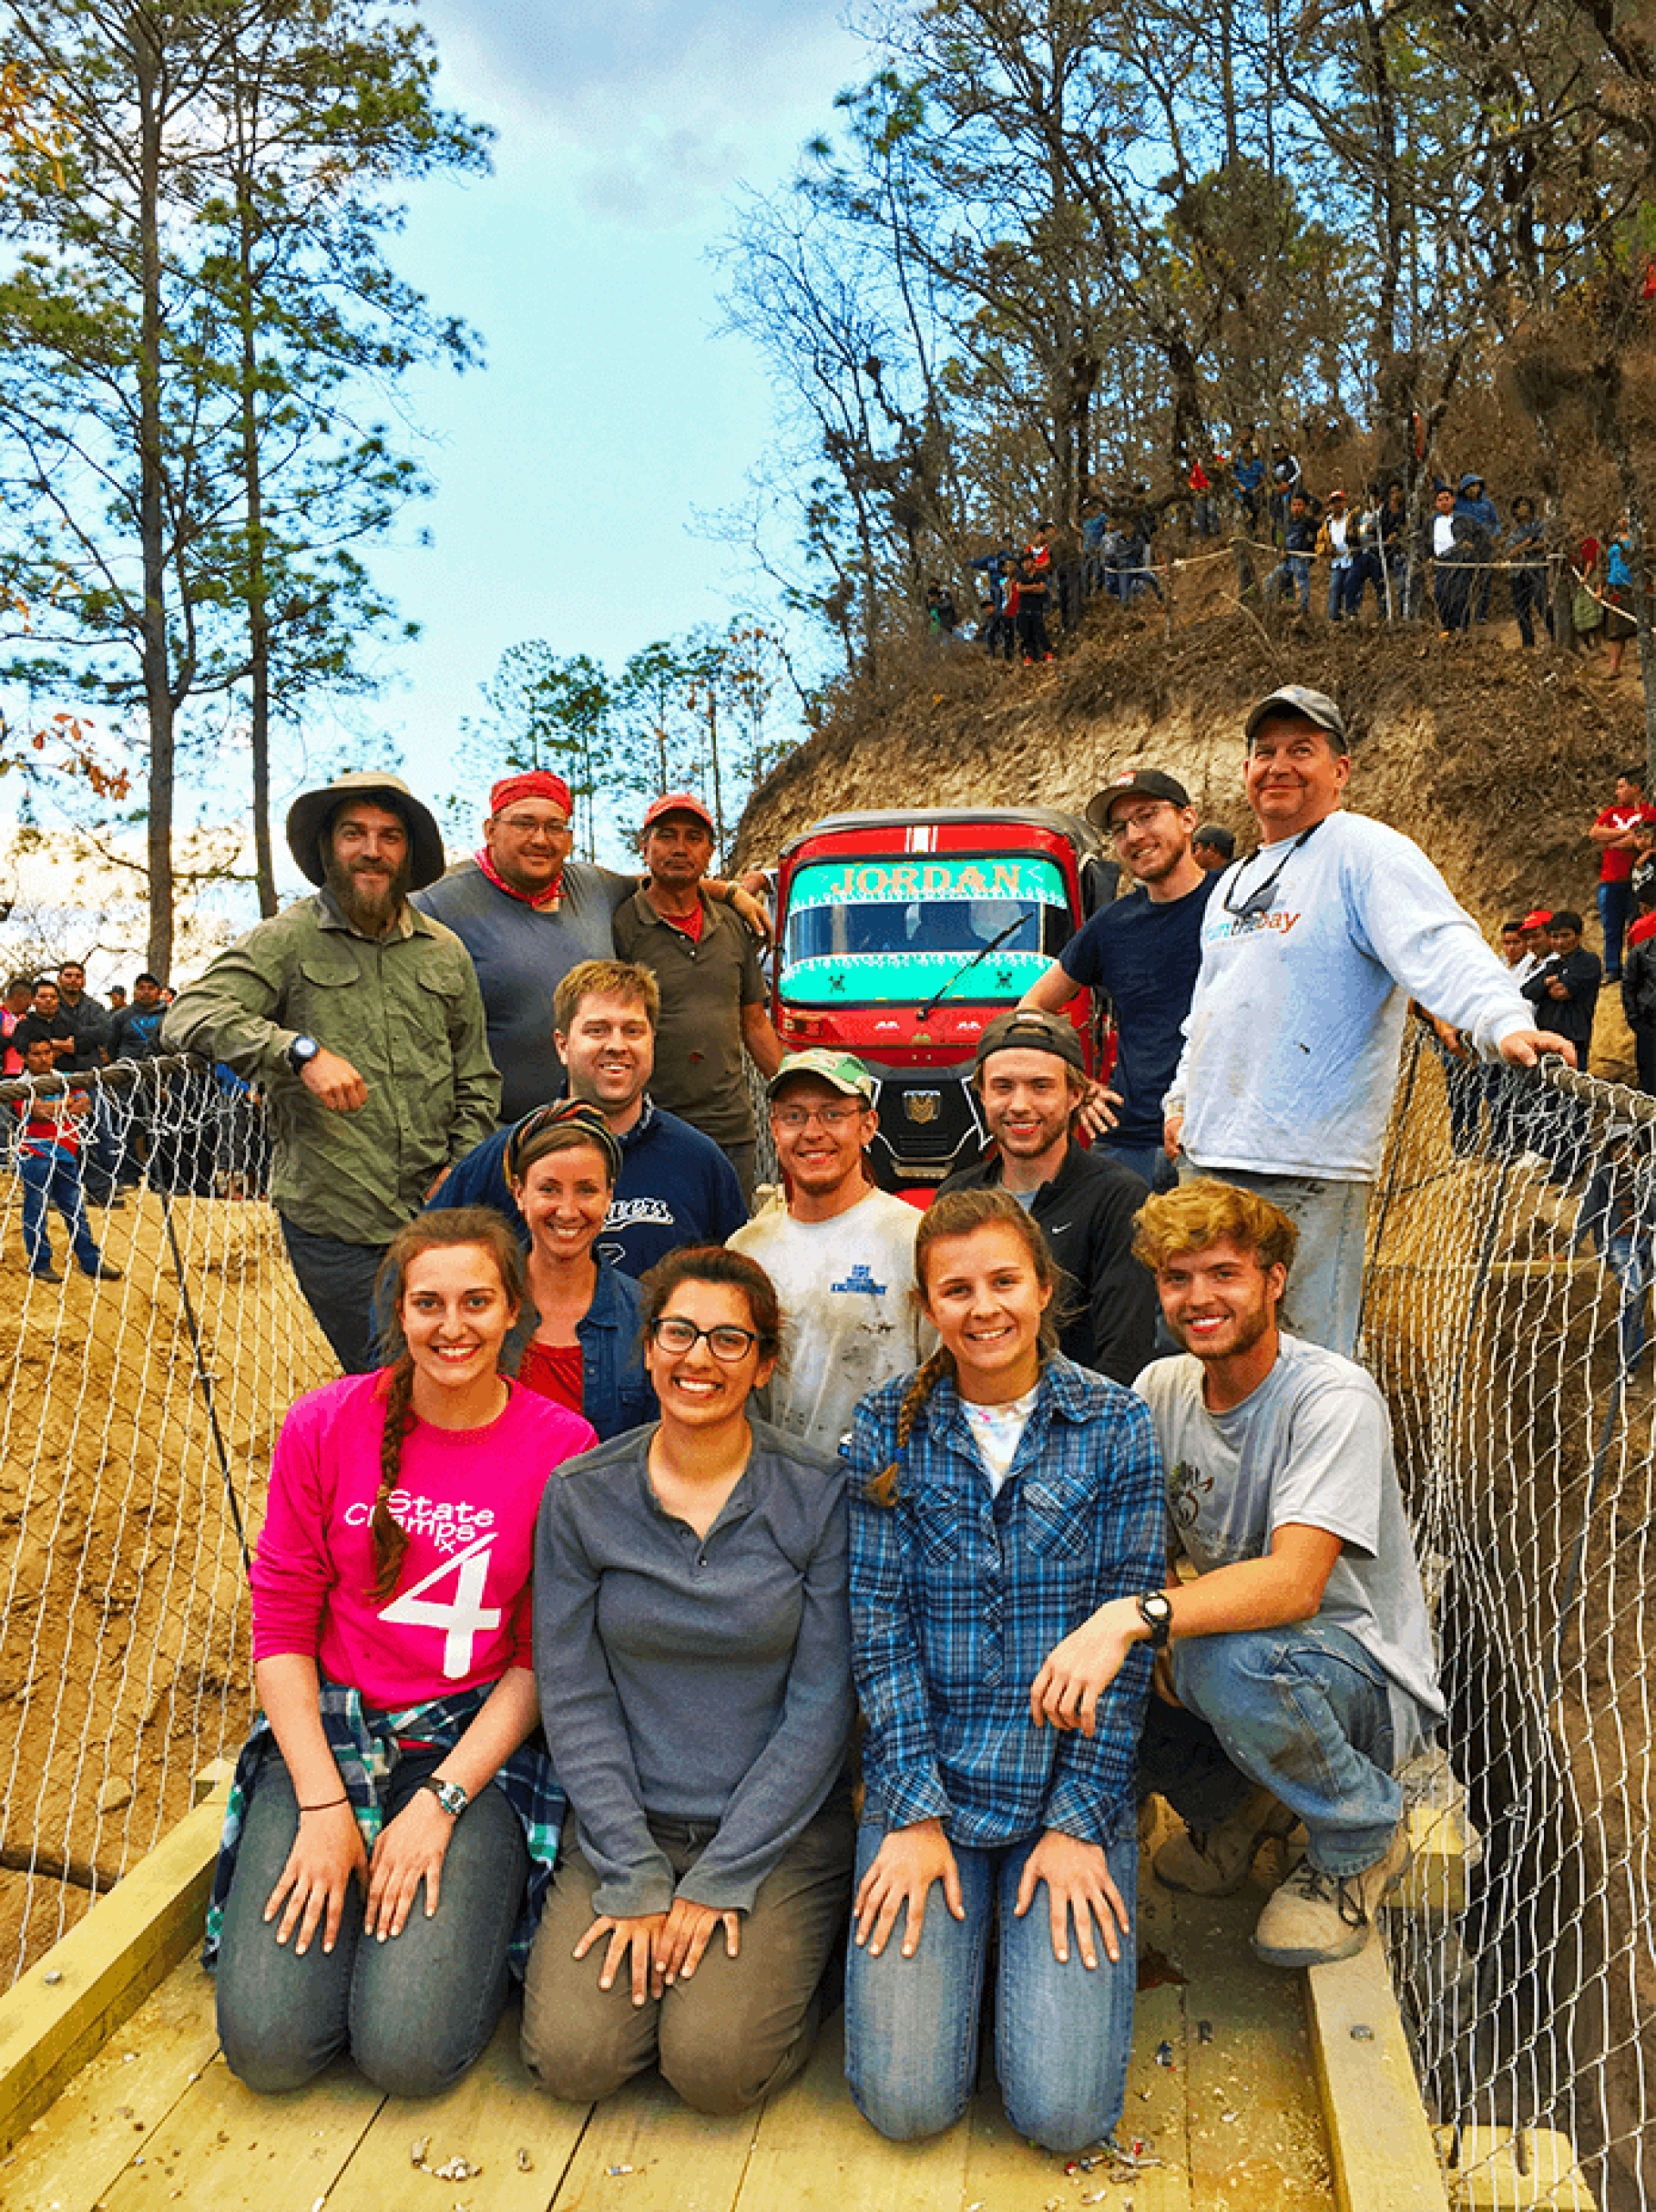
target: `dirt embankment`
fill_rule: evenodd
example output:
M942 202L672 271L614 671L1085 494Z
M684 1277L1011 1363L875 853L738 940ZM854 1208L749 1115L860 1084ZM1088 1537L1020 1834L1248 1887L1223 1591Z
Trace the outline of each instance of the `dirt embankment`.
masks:
M917 645L913 666L880 694L846 700L837 719L782 763L756 792L740 829L741 859L762 862L815 818L840 810L926 805L1045 805L1078 810L1121 767L1153 763L1182 779L1201 814L1252 836L1240 788L1241 728L1250 704L1283 681L1312 684L1341 701L1353 738L1350 805L1414 837L1485 928L1538 905L1578 906L1590 916L1598 862L1587 828L1611 796L1617 767L1644 757L1642 711L1634 662L1612 683L1601 661L1518 648L1512 626L1496 623L1448 642L1427 629L1289 623L1276 630L1226 604L1223 567L1177 595L1170 634L1161 612L1094 603L1080 635L1051 665L1035 669L988 661L975 648Z

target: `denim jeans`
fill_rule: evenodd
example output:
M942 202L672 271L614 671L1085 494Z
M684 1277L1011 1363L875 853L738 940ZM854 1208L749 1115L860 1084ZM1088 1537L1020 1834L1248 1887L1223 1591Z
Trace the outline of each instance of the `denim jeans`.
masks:
M1600 881L1596 888L1596 901L1604 943L1603 970L1607 980L1614 980L1620 975L1623 937L1631 910L1631 882L1628 878L1618 881Z
M1650 1238L1616 1233L1608 1238L1604 1254L1606 1263L1620 1286L1623 1295L1619 1315L1620 1354L1623 1372L1630 1375L1636 1369L1643 1355L1647 1340L1646 1310L1652 1271L1652 1248Z
M428 1919L423 1886L400 1934L385 1941L362 1939L362 1897L351 1883L335 1950L324 1953L319 1933L302 1957L261 1916L298 1832L297 1801L285 1764L273 1750L261 1767L248 1813L223 1921L216 1996L218 2033L229 2066L250 2088L267 2094L303 2086L348 2046L361 2072L386 2094L430 2096L449 2087L480 2053L497 2025L508 1994L507 1954L525 1893L529 1863L521 1825L503 1792L490 1783L456 1820L442 1868L438 1911ZM436 1749L407 1754L394 1770L386 1791L387 1817L401 1810L443 1755Z
M1264 1174L1229 1167L1199 1168L1187 1160L1181 1169L1183 1180L1201 1174L1257 1193L1279 1207L1295 1225L1300 1238L1279 1313L1280 1325L1289 1332L1352 1358L1354 1355L1361 1301L1368 1183Z
M303 1231L281 1215L283 1238L299 1288L343 1370L347 1374L369 1372L378 1364L372 1307L374 1281L386 1247L359 1245Z
M877 1958L853 1942L848 1949L845 2014L846 2072L852 2099L871 2124L889 2139L909 2140L941 2132L965 2112L975 2084L979 2019L990 1933L999 1903L995 2043L996 2071L1011 2125L1057 2153L1071 2154L1113 2128L1122 2112L1138 1973L1133 1927L1120 1936L1120 1959L1113 1964L1100 1943L1096 1968L1086 1968L1071 1930L1069 1962L1060 1965L1054 1955L1044 1884L1021 1920L1013 1911L1024 1866L1038 1837L1002 1850L955 1849L965 1909L964 1921L954 1921L936 1884L928 1897L921 1942L913 1957L905 1959L897 1933ZM1129 1812L1106 1852L1111 1875L1132 1916L1135 1903L1138 1845ZM881 1824L865 1820L858 1834L856 1873L859 1884L884 1838Z
M48 1201L55 1204L66 1226L73 1254L84 1272L95 1273L102 1256L87 1222L78 1154L56 1145L22 1152L17 1163L23 1184L22 1203L23 1241L31 1272L38 1274L53 1264L47 1223Z
M1139 1751L1139 1787L1164 1795L1192 1827L1210 1828L1239 1804L1251 1783L1268 1787L1306 1826L1311 1863L1334 1877L1360 1872L1383 1855L1402 1813L1402 1789L1391 1775L1395 1737L1384 1674L1376 1660L1346 1631L1313 1620L1286 1627L1182 1639L1172 1646L1175 1687L1184 1712L1151 1695Z
M1101 1150L1141 1176L1152 1193L1172 1189L1177 1181L1176 1171L1160 1141L1141 1145L1119 1142L1107 1134L1098 1141Z

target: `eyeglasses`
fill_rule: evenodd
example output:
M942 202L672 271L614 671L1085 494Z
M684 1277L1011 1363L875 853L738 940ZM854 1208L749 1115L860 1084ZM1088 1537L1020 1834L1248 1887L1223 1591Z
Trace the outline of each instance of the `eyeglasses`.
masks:
M1171 806L1171 802L1158 801L1131 816L1113 817L1109 825L1109 834L1113 841L1123 842L1132 830L1151 821L1154 817Z
M1239 919L1251 919L1269 912L1274 901L1276 884L1287 864L1322 824L1318 821L1296 837L1267 878L1238 903L1232 894L1239 887L1242 872L1258 855L1251 855L1238 866L1235 879L1224 895L1224 910Z
M664 1316L653 1320L649 1326L652 1341L662 1350L678 1356L689 1353L698 1341L705 1338L713 1357L723 1363L737 1363L743 1360L759 1342L757 1332L733 1325L718 1325L708 1329L700 1328L682 1316Z
M868 1109L849 1102L843 1105L831 1105L811 1108L784 1106L773 1109L772 1119L775 1126L791 1132L801 1131L814 1119L826 1131L837 1131Z
M525 840L538 836L554 841L569 834L568 822L561 819L544 820L540 818L512 815L503 818L501 826Z

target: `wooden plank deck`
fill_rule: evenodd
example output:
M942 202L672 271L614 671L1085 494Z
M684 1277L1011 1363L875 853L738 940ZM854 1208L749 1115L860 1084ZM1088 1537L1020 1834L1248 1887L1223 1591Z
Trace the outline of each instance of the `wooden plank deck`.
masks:
M688 2112L652 2074L593 2109L550 2102L530 2084L517 2054L515 2008L474 2073L446 2097L417 2104L380 2097L342 2061L304 2094L269 2100L244 2091L216 2053L210 1980L191 1959L175 1968L0 2163L0 2205L13 2212L401 2212L404 2206L457 2212L1043 2212L1075 2204L1147 2212L1329 2212L1341 2202L1307 2024L1304 1977L1274 1972L1254 1961L1246 1937L1266 1884L1218 1904L1171 1897L1145 1875L1140 1901L1140 1994L1122 2140L1139 2164L1066 2163L1013 2136L987 2078L969 2116L942 2139L912 2147L885 2143L860 2120L844 2091L837 2012L804 2075L750 2115L717 2121ZM459 2157L477 2171L444 2179L432 2171Z

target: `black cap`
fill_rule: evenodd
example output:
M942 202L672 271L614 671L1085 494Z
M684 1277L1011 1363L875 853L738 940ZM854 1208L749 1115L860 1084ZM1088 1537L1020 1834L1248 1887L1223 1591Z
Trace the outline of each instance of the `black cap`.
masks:
M1005 1050L1029 1050L1051 1054L1084 1074L1085 1062L1080 1035L1070 1022L1050 1013L1032 1009L1013 1009L995 1018L984 1031L977 1046L975 1063L979 1068L992 1054Z
M1164 772L1151 768L1123 770L1087 805L1086 817L1095 827L1107 831L1110 826L1110 809L1120 799L1133 796L1145 796L1187 810L1192 805L1188 793L1177 780Z

